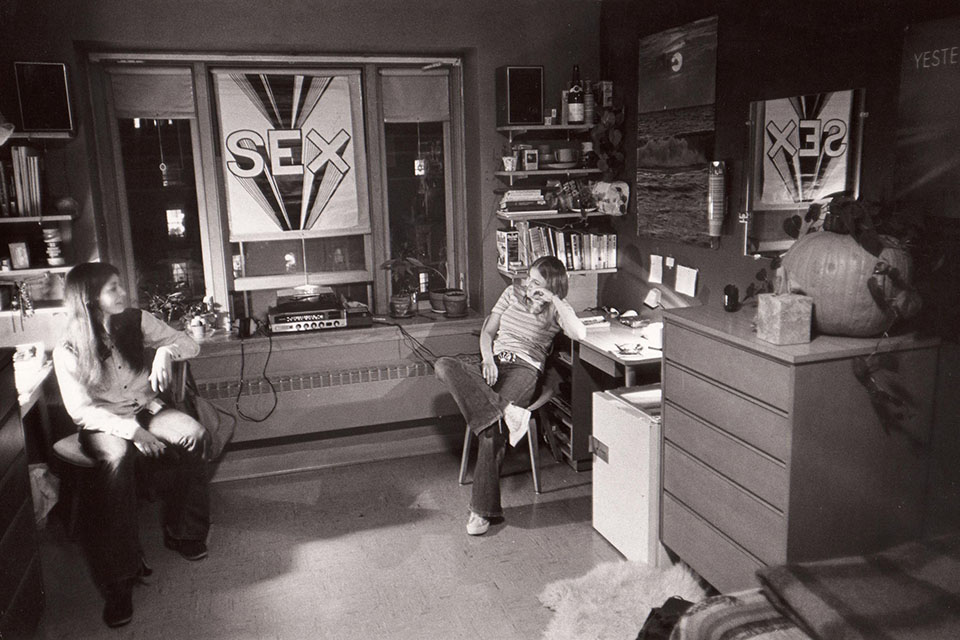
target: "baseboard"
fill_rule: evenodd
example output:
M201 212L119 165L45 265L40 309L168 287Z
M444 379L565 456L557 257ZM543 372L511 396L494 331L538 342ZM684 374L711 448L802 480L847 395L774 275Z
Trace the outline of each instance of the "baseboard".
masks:
M434 453L446 452L458 458L462 449L464 426L461 418L446 418L432 424L422 425L398 425L394 428L379 429L375 432L324 438L305 442L248 447L236 450L228 450L214 468L211 482L223 482L291 473Z

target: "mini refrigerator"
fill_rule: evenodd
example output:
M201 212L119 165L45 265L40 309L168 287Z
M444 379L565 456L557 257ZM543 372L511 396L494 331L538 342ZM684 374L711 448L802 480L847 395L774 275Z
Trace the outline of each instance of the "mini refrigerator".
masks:
M659 384L594 392L593 399L591 450L593 454L592 479L593 488L592 509L593 527L629 560L637 560L656 566L659 557L660 427L661 388Z

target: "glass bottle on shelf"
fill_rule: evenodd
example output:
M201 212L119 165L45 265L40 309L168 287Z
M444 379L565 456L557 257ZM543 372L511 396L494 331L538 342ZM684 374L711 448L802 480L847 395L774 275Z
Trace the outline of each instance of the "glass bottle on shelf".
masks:
M573 70L570 87L568 93L568 123L572 125L579 124L583 124L585 120L584 107L584 91L581 83L580 76L579 65L574 65Z
M591 83L589 80L584 80L584 123L588 125L593 125L595 121L595 97Z

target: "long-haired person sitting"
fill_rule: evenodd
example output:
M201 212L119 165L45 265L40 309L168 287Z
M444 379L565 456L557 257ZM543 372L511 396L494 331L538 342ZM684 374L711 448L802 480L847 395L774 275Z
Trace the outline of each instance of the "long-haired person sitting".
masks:
M80 429L79 441L83 451L97 462L90 487L81 496L81 538L95 582L105 596L104 622L111 627L123 625L132 619L132 589L137 580L151 573L143 557L138 534L137 513L139 467L149 475L163 501L162 516L165 545L190 560L199 560L207 556L206 539L209 527L209 503L204 451L208 438L202 426L190 416L163 405L157 395L171 383L173 362L198 355L200 346L185 333L174 330L148 312L128 307L117 268L105 263L86 263L75 266L66 276L65 291L69 320L66 332L54 350L55 369L65 407Z
M466 532L471 535L482 535L488 530L491 518L502 518L500 484L499 478L505 451L505 434L500 431L500 417L506 422L512 445L527 431L530 413L524 408L532 399L555 336L562 330L569 338L581 340L587 330L565 298L568 291L568 277L563 263L549 255L534 261L522 286L510 286L502 293L482 327L479 341L482 360L479 370L455 358L443 357L435 362L436 376L446 384L472 432L478 436L479 444Z

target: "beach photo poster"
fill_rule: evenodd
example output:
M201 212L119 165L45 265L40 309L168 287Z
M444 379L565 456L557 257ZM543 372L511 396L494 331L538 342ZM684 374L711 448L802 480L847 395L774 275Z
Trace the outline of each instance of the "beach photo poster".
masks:
M710 244L706 219L709 163L713 158L714 139L717 32L718 17L714 16L647 36L640 40L639 53L637 175L636 180L637 234L664 240L706 246Z

